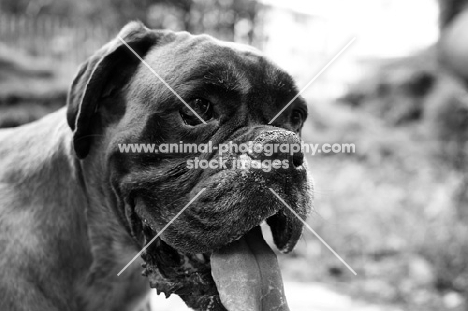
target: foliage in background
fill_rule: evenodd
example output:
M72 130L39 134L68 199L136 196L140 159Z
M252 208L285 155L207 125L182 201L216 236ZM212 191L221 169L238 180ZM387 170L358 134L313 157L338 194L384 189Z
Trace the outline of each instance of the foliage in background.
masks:
M80 1L62 0L1 0L0 5L0 127L15 126L31 121L64 104L68 86L79 64L106 42L113 38L121 27L131 20L140 20L152 28L166 28L176 30L185 30L195 33L208 33L225 40L255 44L262 40L261 28L258 24L260 6L259 2L250 0L175 0L146 0L142 1L124 0L105 0L101 1L87 0Z
M311 221L325 239L357 269L361 276L355 279L325 250L313 256L308 253L308 262L314 262L314 268L325 273L311 273L311 280L327 273L338 281L356 285L349 290L359 297L366 296L404 305L409 310L463 310L462 296L468 297L468 159L468 95L465 85L458 79L437 66L436 54L432 48L416 55L377 64L374 74L355 85L346 96L337 102L314 106L309 132L306 138L312 141L356 142L358 152L351 156L314 157L310 159L311 169L316 176L318 187L317 213L327 220L327 224L317 219Z
M139 20L153 28L168 28L176 30L186 30L193 33L216 33L219 37L229 40L234 40L235 26L242 21L247 21L251 26L248 32L249 44L254 41L254 26L260 6L259 2L251 0L200 0L196 1L188 0L144 0L140 1L128 0L104 0L100 1L88 0L77 1L67 0L1 0L0 5L0 12L36 17L51 16L69 19L77 23L99 24L111 31L122 28L129 20Z

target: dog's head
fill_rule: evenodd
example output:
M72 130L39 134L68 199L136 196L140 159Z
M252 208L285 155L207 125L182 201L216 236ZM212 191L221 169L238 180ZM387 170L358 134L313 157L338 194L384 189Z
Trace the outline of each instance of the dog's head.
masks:
M101 49L83 65L73 83L69 96L68 121L73 131L74 150L84 166L99 170L99 181L93 181L101 187L108 203L114 207L117 216L141 248L149 238L159 233L158 245L173 253L186 254L209 254L242 237L266 220L270 225L276 246L283 252L291 251L302 233L302 223L298 216L304 219L310 210L311 192L303 156L300 151L291 152L292 146L300 144L300 131L307 115L307 105L301 97L295 98L298 91L291 77L261 55L259 51L243 45L221 42L207 35L195 36L182 32L149 30L139 23L131 23L124 28L116 38ZM156 147L171 144L178 146L177 152L140 152L122 149L129 144L147 144ZM270 125L269 123L293 98L294 100ZM212 150L201 150L200 143L213 146ZM218 147L231 141L231 148ZM281 202L270 190L277 193L285 202ZM244 143L249 143L249 150L242 149ZM283 204L288 203L294 213ZM260 147L270 145L268 149Z

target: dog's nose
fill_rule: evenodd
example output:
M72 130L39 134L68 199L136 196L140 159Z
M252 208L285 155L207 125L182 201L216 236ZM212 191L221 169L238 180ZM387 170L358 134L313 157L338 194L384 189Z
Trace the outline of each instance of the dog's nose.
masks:
M304 162L304 154L301 147L301 141L296 133L282 129L275 129L273 130L267 130L260 133L254 140L254 146L259 144L263 147L261 152L256 152L254 147L254 158L262 160L270 159L275 160L280 160L282 161L287 160L290 168L299 168Z

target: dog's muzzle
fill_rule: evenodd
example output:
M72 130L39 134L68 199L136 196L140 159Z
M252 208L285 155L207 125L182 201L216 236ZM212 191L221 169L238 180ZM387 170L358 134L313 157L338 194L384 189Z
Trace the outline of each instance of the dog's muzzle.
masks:
M281 278L275 254L264 241L259 226L265 221L270 227L274 242L281 252L290 252L301 237L303 222L310 210L311 198L304 155L300 149L300 139L295 133L272 127L260 127L241 131L232 139L235 144L251 142L253 147L243 151L233 150L223 154L204 155L208 158L222 157L228 161L228 169L198 171L199 181L189 189L173 189L171 193L161 193L160 197L167 194L177 199L184 195L187 202L204 189L203 193L177 218L173 215L180 210L181 203L165 206L163 210L157 207L157 193L136 197L131 227L134 232L144 231L144 245L150 240L171 220L171 224L147 250L144 256L146 263L144 274L150 279L150 285L167 294L175 293L181 296L187 304L196 310L237 310L235 305L250 299L250 310L287 310ZM262 163L266 161L271 165L276 162L280 166L269 171L262 166L253 166L254 161ZM196 173L182 170L179 163L177 178ZM157 189L158 187L145 185L146 189ZM244 166L238 168L239 160Z

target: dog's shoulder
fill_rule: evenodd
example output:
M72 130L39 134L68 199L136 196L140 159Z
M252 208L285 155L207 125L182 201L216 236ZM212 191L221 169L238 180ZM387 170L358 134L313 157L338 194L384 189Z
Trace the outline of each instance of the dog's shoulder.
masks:
M68 129L65 128L66 124L64 121L65 112L64 108L60 110L34 122L26 124L20 127L3 129L0 130L0 180L3 181L5 177L5 171L22 170L26 170L30 171L34 169L31 165L38 164L45 159L51 152L55 151L57 147L64 138Z
M50 206L49 202L57 202L56 198L61 198L62 194L61 189L66 189L65 185L74 182L73 161L71 154L71 133L65 122L65 111L61 110L35 122L16 128L0 130L0 214L3 220L11 218L19 213L28 214L38 213L42 207ZM5 228L0 226L0 230Z
M73 282L77 269L88 266L87 257L86 230L84 206L85 196L81 195L71 154L71 132L65 121L65 111L61 110L33 123L18 128L1 130L0 137L0 292L8 293L7 297L17 297L20 302L26 299L44 301L43 309L54 310L47 307L47 302L36 295L49 295L55 293L62 299L66 299L64 284ZM7 309L16 310L15 301L1 301L6 304ZM41 288L39 294L37 289L47 283L47 288ZM84 258L79 263L75 258Z

